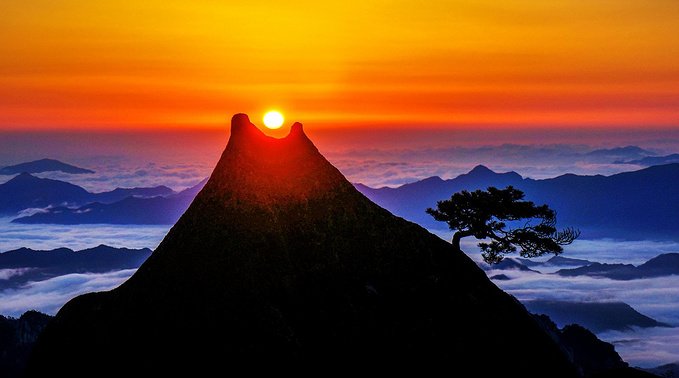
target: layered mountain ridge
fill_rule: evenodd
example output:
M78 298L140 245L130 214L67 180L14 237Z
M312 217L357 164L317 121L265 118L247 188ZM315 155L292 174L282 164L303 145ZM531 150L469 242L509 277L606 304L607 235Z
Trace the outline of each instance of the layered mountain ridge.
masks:
M393 372L411 370L464 372L482 370L484 375L575 376L577 371L553 340L545 333L520 303L496 287L466 254L454 252L449 244L417 225L394 216L362 195L322 156L297 122L287 137L277 140L265 135L242 113L232 118L231 137L210 179L154 252L130 279L114 290L77 297L64 306L40 336L27 367L27 377L61 373L82 377L105 366L108 373L176 373L184 371L265 372L291 371L317 374L358 371Z
M679 232L679 224L675 221L679 213L679 204L676 200L676 194L679 190L679 163L647 167L641 170L608 175L583 176L567 174L547 179L524 178L515 172L497 173L484 166L478 166L469 172L452 179L444 180L438 177L432 177L393 188L386 187L375 189L356 183L357 189L377 204L397 215L431 229L447 229L445 223L438 222L425 211L428 207L434 207L438 201L449 199L451 195L462 190L484 190L491 186L502 188L512 186L524 192L527 200L540 204L547 204L556 211L559 224L571 226L582 231L582 238L590 239L601 238L617 238L627 240L675 240Z

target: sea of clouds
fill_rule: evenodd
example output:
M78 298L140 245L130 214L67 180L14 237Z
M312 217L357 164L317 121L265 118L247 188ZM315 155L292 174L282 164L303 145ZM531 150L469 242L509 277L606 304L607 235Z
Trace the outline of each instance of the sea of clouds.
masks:
M540 273L516 270L487 271L489 278L502 272L509 280L494 280L495 284L521 301L536 300L553 300L573 302L625 302L642 314L673 327L634 328L627 331L606 331L596 334L600 339L614 344L617 351L623 359L633 366L648 368L679 361L679 279L677 275L630 280L618 280L585 276L567 277L552 273L567 266L537 267ZM562 256L606 263L630 263L638 265L662 253L679 252L679 242L637 241L632 242L606 239L599 240L577 240L571 245L566 247ZM472 259L478 263L483 263L476 240L463 240L462 247ZM539 258L534 261L543 261L552 256ZM568 324L556 324L561 327Z

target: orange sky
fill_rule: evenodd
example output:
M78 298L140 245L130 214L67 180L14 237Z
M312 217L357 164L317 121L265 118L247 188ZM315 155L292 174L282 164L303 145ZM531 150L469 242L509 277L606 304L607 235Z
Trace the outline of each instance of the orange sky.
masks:
M213 1L127 0L112 1L68 0L7 0L0 3L0 129L140 128L145 127L224 127L233 113L247 112L258 125L265 110L279 109L290 123L297 120L316 127L426 124L435 127L465 127L481 125L544 126L679 127L679 0L521 0L506 2L493 0L361 1Z

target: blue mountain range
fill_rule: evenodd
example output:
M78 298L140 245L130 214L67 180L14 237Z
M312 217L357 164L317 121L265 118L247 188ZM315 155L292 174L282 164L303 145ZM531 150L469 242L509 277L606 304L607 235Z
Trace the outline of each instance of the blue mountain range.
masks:
M62 162L58 160L47 158L0 168L0 175L10 175L24 173L37 173L58 171L71 174L91 174L96 173L91 170L82 168Z
M468 173L449 180L433 177L394 188L371 188L361 184L355 184L356 188L373 201L395 214L431 229L445 229L448 225L436 221L424 211L429 207L435 208L437 201L448 199L452 194L464 190L486 189L491 186L502 188L510 185L525 192L525 199L540 205L547 204L557 212L558 227L570 226L581 230L583 238L611 237L629 239L679 239L679 163L648 167L644 169L607 176L598 175L590 176L567 174L553 178L537 180L522 177L516 172L496 173L484 166L478 166Z

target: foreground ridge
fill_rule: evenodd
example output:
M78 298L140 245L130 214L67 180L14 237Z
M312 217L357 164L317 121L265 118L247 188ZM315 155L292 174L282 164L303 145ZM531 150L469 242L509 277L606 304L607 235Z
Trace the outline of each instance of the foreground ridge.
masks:
M154 252L128 281L111 291L78 296L63 307L38 340L27 369L27 377L64 373L81 377L105 366L108 373L175 373L179 371L247 371L319 373L356 370L390 372L412 369L423 371L479 372L484 375L575 376L575 369L555 343L517 301L496 287L466 254L453 252L449 244L415 224L394 216L364 197L323 157L296 122L287 138L277 139L266 136L242 113L232 118L231 137L207 184Z

